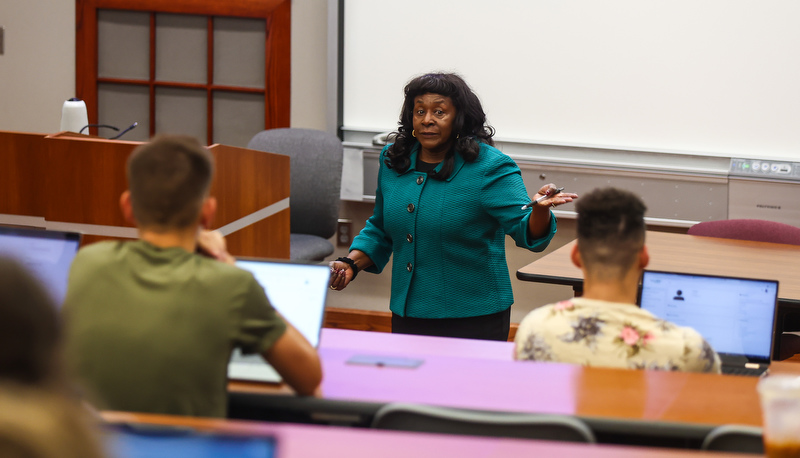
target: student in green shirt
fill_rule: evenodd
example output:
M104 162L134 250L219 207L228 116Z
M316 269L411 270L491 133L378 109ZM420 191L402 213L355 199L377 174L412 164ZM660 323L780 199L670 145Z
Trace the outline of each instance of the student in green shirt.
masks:
M227 365L233 348L241 348L244 353L260 353L298 394L313 395L321 382L321 366L317 353L307 340L275 311L262 288L250 273L235 267L221 234L207 231L216 209L216 200L208 194L213 172L212 155L190 137L161 137L137 148L128 159L127 173L130 189L122 194L120 201L124 217L138 226L139 240L99 242L81 249L73 262L63 311L66 325L66 345L69 367L81 381L89 399L101 409L218 417L226 416Z

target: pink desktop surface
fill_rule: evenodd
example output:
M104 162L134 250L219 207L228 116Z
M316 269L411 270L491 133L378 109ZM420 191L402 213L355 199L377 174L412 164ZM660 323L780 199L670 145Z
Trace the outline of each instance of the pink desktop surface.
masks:
M382 403L393 402L414 403L480 410L559 414L657 420L673 420L688 399L705 404L721 418L737 418L740 413L727 397L727 393L719 393L702 382L706 377L710 382L719 375L615 369L585 368L572 364L518 361L512 359L513 343L398 335L394 334L347 331L332 332L325 330L320 350L324 373L322 391L325 399ZM414 368L356 364L348 363L351 358L362 355L396 357L421 360L421 364Z
M464 357L485 359L508 360L512 359L514 346L513 342L489 341L470 339L448 338L363 331L324 328L321 335L320 346L327 349L342 349L379 350L382 354L399 356L406 355L430 355Z
M734 457L739 455L719 454L702 451L682 450L558 442L490 437L460 436L348 428L328 426L322 427L311 425L274 425L257 426L253 429L263 429L277 438L277 458L313 457L380 458L433 458L456 457L484 458L537 457L582 458L588 456L599 458L649 458Z

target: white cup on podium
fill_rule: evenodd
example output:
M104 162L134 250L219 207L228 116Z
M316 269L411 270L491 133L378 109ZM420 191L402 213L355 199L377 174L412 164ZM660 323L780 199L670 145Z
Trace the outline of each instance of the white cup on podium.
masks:
M85 102L76 98L72 98L65 101L62 107L62 111L60 131L68 131L78 133L85 127L88 125L88 116Z

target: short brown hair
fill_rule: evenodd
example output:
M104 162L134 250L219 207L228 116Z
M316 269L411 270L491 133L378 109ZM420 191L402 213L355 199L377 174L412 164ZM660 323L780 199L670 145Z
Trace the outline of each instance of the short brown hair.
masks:
M576 205L577 217L578 248L583 262L587 270L604 278L621 278L633 264L644 244L646 228L644 217L646 206L640 198L629 191L610 187L594 190L577 201Z
M182 229L194 224L200 213L203 201L208 193L213 173L213 158L210 152L195 139L187 136L160 136L147 143L136 148L130 156L127 165L127 174L134 216L139 226L164 229Z

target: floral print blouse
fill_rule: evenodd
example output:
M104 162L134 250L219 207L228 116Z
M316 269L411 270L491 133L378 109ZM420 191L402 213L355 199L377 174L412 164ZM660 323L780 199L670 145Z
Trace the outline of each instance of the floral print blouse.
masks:
M579 298L568 300L538 308L530 312L520 323L515 339L516 360L552 361L602 367L642 369L672 370L720 373L720 360L717 354L698 332L691 328L678 326L658 318L634 305Z

